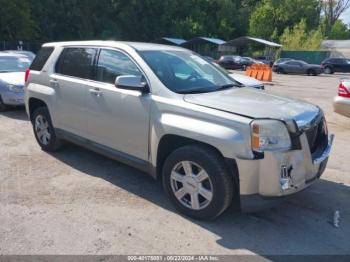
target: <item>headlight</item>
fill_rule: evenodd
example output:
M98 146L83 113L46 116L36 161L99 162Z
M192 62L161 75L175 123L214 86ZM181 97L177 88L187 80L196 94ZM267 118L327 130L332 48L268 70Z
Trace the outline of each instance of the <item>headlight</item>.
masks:
M276 120L256 120L251 123L252 137L252 149L257 152L272 151L276 151L289 150L291 147L291 141L289 133L284 123L280 121Z
M23 88L20 87L15 85L9 84L7 86L9 91L17 93L19 93L23 92Z

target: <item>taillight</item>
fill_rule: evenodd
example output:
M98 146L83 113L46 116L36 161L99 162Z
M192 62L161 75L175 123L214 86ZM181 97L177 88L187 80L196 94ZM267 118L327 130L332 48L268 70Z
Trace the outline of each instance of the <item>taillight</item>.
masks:
M350 92L347 88L343 83L340 83L339 85L338 92L338 96L350 98Z
M30 71L30 69L26 69L25 74L25 83L26 83L29 77Z

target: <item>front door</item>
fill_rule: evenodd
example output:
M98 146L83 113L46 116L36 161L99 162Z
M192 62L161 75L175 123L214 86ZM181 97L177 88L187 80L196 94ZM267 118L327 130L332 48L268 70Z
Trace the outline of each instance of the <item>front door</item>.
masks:
M143 75L139 69L129 56L122 52L112 49L101 49L97 63L96 74L96 82L94 88L90 88L87 95L88 127L88 133L89 139L102 145L132 156L142 160L148 160L149 122L150 95L144 95L137 91L119 89L114 85L116 77L123 75Z

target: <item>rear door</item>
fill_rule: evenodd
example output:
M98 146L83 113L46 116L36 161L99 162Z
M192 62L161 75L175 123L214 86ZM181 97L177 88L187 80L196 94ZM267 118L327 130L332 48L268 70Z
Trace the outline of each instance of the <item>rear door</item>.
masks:
M343 72L345 63L344 62L343 60L345 59L338 58L336 59L334 59L334 71L337 72Z
M88 89L91 88L92 80L94 77L94 64L96 57L97 49L88 47L68 47L63 50L55 67L55 73L50 76L50 86L56 90L56 123L57 127L65 130L77 135L85 137L87 136L86 100Z

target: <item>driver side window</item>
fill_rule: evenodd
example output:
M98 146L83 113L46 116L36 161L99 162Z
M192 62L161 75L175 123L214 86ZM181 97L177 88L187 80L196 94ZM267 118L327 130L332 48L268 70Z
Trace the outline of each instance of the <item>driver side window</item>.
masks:
M101 50L98 61L97 65L96 80L102 82L107 83L114 84L116 77L126 75L142 76L141 72L135 64L129 57L122 53L118 51L112 50Z

